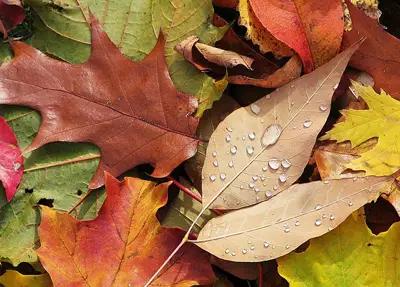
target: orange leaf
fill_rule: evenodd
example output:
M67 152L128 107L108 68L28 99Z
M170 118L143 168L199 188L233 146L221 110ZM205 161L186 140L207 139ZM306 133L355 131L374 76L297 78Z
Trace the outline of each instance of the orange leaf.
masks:
M107 198L96 219L89 221L79 221L67 214L57 212L44 206L42 210L42 220L38 231L42 246L37 250L41 263L50 275L55 287L59 286L68 287L93 286L98 287L143 286L150 277L180 242L184 234L182 230L162 227L156 217L157 210L165 204L167 200L168 182L156 186L155 183L135 178L126 178L122 183L107 173L105 179L107 194ZM174 258L172 263L164 271L151 286L186 286L211 284L215 278L209 262L209 255L193 245L187 243Z

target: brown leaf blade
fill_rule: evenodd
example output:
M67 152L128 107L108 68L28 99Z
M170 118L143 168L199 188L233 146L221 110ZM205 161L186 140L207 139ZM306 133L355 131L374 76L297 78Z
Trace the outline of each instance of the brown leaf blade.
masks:
M268 201L223 215L209 221L200 233L196 243L199 247L224 260L243 262L259 262L273 259L291 252L307 240L324 234L336 227L348 217L351 213L367 203L377 199L381 192L389 193L392 189L393 177L366 177L357 179L346 179L314 182L303 184L296 184Z
M79 221L67 214L57 212L45 206L42 210L42 219L39 231L41 246L37 251L44 268L48 271L55 286L115 286L143 286L152 274L178 244L182 237L184 232L178 229L161 227L156 216L157 210L167 202L167 195L168 183L157 185L151 182L135 178L126 178L122 183L107 174L106 179L107 198L96 219L89 221ZM151 286L171 286L188 287L194 285L203 285L211 284L214 280L214 275L209 262L209 255L190 244L185 244L180 252L172 263Z
M236 209L254 204L267 199L287 188L298 179L307 163L318 134L322 128L329 114L331 98L349 59L359 45L355 45L312 73L308 74L277 90L247 107L238 109L221 122L211 137L207 150L205 163L203 169L203 205L213 202L210 207L218 209Z
M195 99L176 90L169 75L164 57L164 41L161 35L153 51L141 62L133 62L123 56L102 30L99 23L93 19L92 28L92 55L86 63L79 65L73 65L50 58L33 48L21 42L12 43L16 58L0 68L0 104L13 104L29 106L40 111L42 116L42 123L38 134L29 149L36 149L48 143L57 141L80 142L91 142L100 147L102 156L97 172L90 184L90 189L102 186L104 170L116 176L137 165L149 163L154 166L153 176L164 177L183 161L191 157L195 152L198 140L193 137L199 120L189 115L195 110Z

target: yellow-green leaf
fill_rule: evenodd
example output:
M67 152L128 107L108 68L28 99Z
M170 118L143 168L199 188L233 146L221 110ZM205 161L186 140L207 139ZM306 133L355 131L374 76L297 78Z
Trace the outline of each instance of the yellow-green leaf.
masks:
M1 284L6 287L48 287L52 286L52 283L48 274L32 275L24 275L19 273L19 272L12 270L7 270L4 274L0 276L0 284Z
M380 287L392 287L399 286L400 278L400 223L395 223L388 231L377 236L371 233L365 223L363 216L355 214L351 216L341 225L331 232L319 238L312 239L309 247L304 253L293 253L278 259L278 271L289 283L291 287L363 287L367 286Z
M378 138L378 142L372 149L360 154L360 157L352 161L346 167L355 170L363 170L369 175L383 176L392 174L400 168L400 158L399 154L400 146L400 102L391 97L383 91L379 94L374 91L372 87L366 87L354 82L353 87L356 94L362 98L368 105L369 110L354 110L352 109L341 111L345 117L345 121L337 123L332 130L326 133L321 139L324 140L335 140L339 142L350 141L353 147L357 146L372 138Z

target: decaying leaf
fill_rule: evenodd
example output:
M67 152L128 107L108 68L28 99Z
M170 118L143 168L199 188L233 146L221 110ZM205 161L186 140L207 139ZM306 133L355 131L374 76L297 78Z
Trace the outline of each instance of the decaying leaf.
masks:
M15 104L29 106L40 111L42 116L42 125L36 138L28 150L32 150L51 142L59 141L95 143L101 150L102 156L97 172L90 184L90 189L103 185L103 173L105 169L116 176L138 164L149 163L155 167L153 176L165 176L180 163L194 154L198 141L193 137L199 120L190 115L195 110L195 100L187 95L177 91L170 79L164 57L164 41L161 36L153 51L141 62L133 62L124 57L101 29L98 21L92 20L92 53L90 58L85 64L73 65L50 58L33 48L21 42L12 43L16 58L0 67L0 104Z
M89 221L78 221L66 213L59 213L47 207L42 208L42 219L39 229L41 246L38 250L38 254L43 265L50 275L55 286L143 286L153 273L179 243L183 234L183 230L161 227L156 217L157 210L166 203L168 184L164 183L157 186L154 183L134 178L127 178L121 183L110 175L106 175L107 198L96 219ZM209 262L209 255L190 244L186 244L182 249L173 262L151 286L177 286L181 287L211 284L215 278Z
M260 22L262 27L280 41L284 43L298 53L303 62L304 68L306 73L310 72L328 61L338 53L340 46L344 27L343 20L343 12L341 0L331 0L322 2L318 0L301 1L299 0L283 1L261 0L247 0L254 17Z
M24 168L23 167L23 159L20 148L18 146L16 137L12 129L7 123L4 118L0 117L0 180L4 186L6 195L7 201L11 201L11 200L16 192L22 177Z
M364 170L366 175L375 175L379 176L390 175L400 169L400 159L398 151L400 147L400 143L397 138L400 131L398 123L400 119L400 102L394 99L383 91L378 95L372 87L366 87L354 82L353 89L368 105L368 110L353 110L351 109L343 111L345 121L337 123L334 127L323 136L320 140L335 140L339 142L347 141L351 142L352 147L356 147L372 138L378 138L377 143L370 150L360 153L360 157L353 160L346 167L353 170Z
M51 281L48 275L47 274L33 275L24 275L16 271L12 270L7 270L5 273L0 276L0 284L5 287L51 287L53 286Z
M228 213L209 221L201 231L196 242L199 247L222 259L243 262L259 262L277 258L290 252L309 239L323 235L336 227L348 217L351 213L367 203L376 200L382 192L389 193L396 188L393 177L365 177L357 179L346 179L314 182L294 185L267 201L250 207Z
M400 98L400 56L398 52L400 49L400 40L386 32L377 21L367 16L347 0L348 7L351 15L353 26L352 30L344 33L342 47L345 48L350 46L361 37L366 36L366 39L358 51L354 55L350 61L351 66L365 72L369 73L374 79L376 88L380 88L386 91L392 96L396 98Z
M208 145L206 158L202 173L204 178L202 187L203 195L203 206L212 201L212 208L221 209L235 209L254 204L268 199L274 195L287 188L298 179L307 163L317 136L324 124L329 114L331 99L349 59L358 46L353 46L311 74L306 75L275 91L247 107L241 108L230 114L217 128L211 137ZM280 129L280 133L272 132Z
M290 286L297 287L344 286L371 286L378 287L397 286L400 281L399 268L400 250L399 245L400 223L393 224L389 230L376 236L368 229L363 216L355 213L346 220L346 221L333 231L319 238L312 239L308 248L305 252L299 253L293 253L278 259L279 273L289 282Z

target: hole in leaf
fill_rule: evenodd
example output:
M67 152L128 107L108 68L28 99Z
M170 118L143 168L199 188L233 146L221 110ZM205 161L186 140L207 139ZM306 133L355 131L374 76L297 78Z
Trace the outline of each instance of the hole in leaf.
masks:
M79 190L75 193L79 196L83 194L82 190Z
M34 190L32 189L27 188L24 190L25 192L26 193L32 194Z
M45 205L43 206L53 207L53 205L54 199L51 199L41 198L38 202L39 205Z

